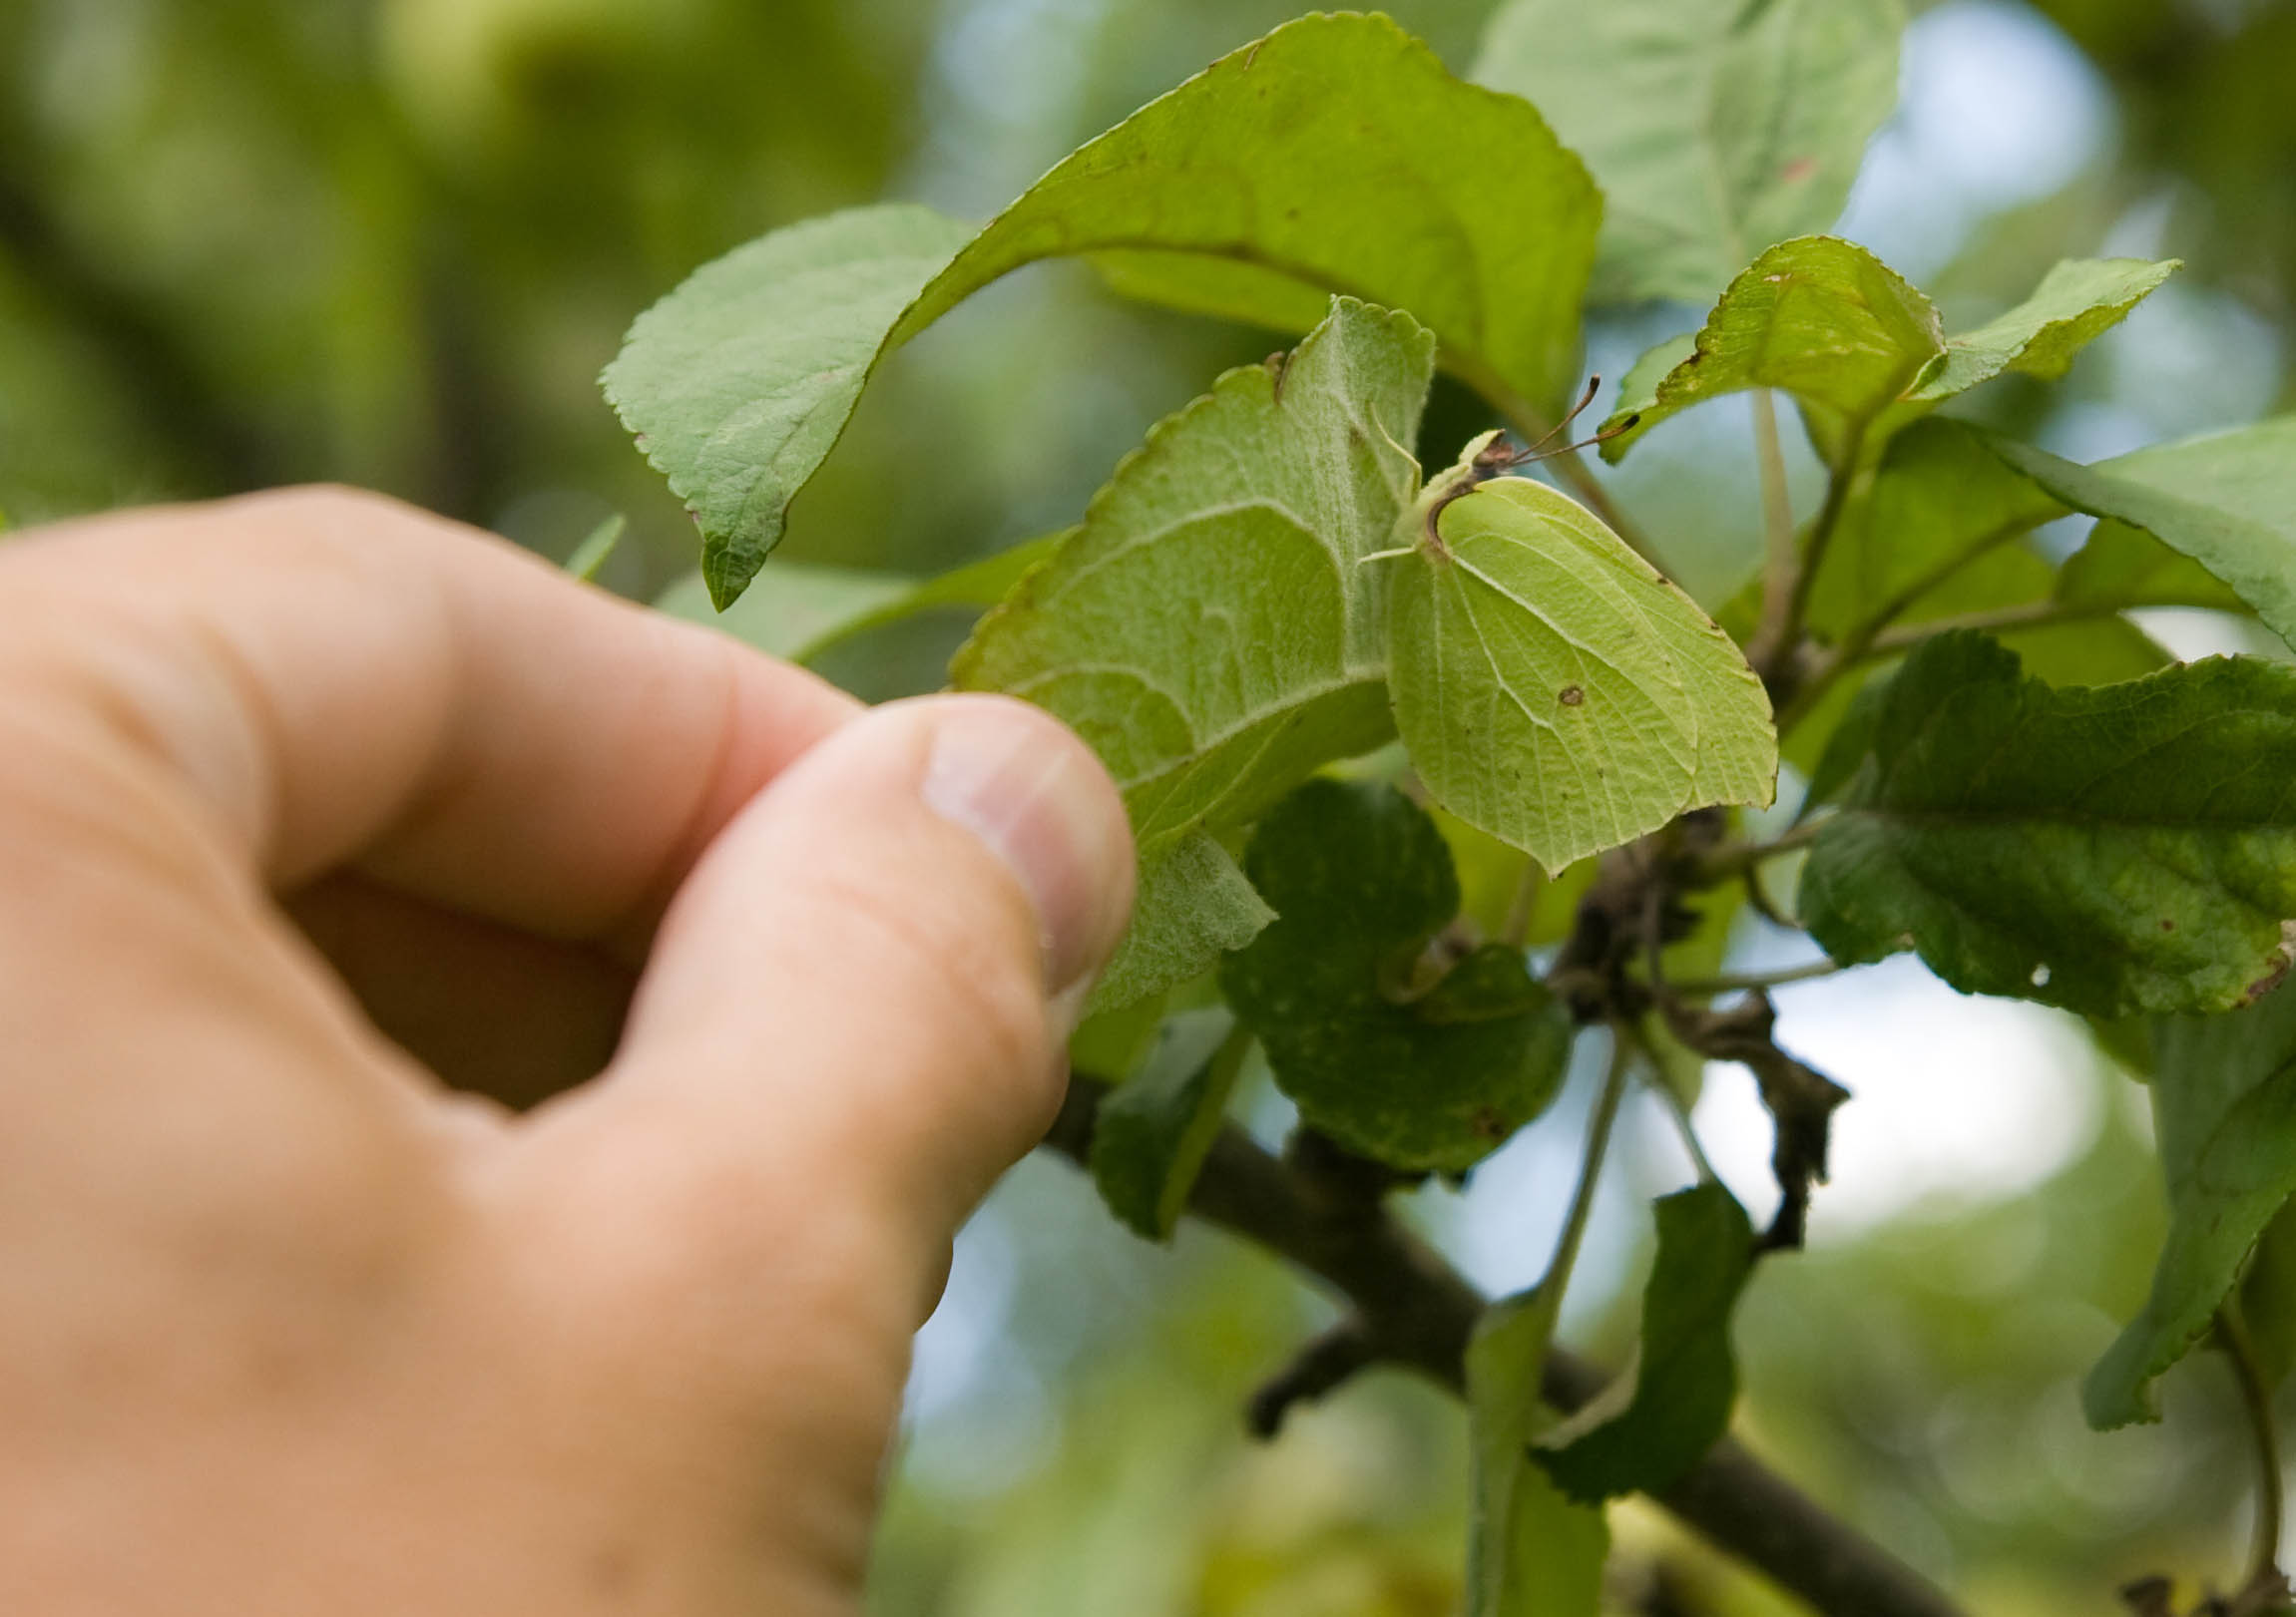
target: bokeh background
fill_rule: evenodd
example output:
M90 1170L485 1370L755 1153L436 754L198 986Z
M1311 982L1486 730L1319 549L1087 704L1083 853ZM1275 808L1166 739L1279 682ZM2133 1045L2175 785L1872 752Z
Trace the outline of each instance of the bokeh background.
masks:
M17 527L89 510L326 477L385 489L562 558L613 512L631 524L603 582L649 600L690 568L691 528L600 403L593 380L634 313L715 252L804 214L894 196L986 217L1071 147L1294 9L1271 0L0 0L0 511ZM2222 1365L2202 1357L2170 1378L2165 1424L2101 1438L2082 1428L2073 1384L2141 1296L2161 1224L2142 1096L2066 1017L1959 998L1905 960L1781 993L1781 1039L1853 1088L1806 1256L1764 1266L1739 1318L1751 1440L1990 1617L2100 1613L2118 1579L2167 1565L2229 1577L2238 1562L2248 1461ZM1269 1261L1197 1231L1154 1249L1105 1219L1073 1169L1040 1159L1017 1171L960 1242L948 1299L923 1336L874 1596L881 1617L1440 1617L1454 1606L1465 1480L1459 1412L1400 1377L1367 1377L1262 1448L1241 1434L1239 1401L1328 1308ZM1950 0L1916 11L1904 56L1902 109L1877 139L1842 227L1934 292L1958 327L2006 308L2060 255L2181 255L2189 266L2051 390L2012 379L1981 396L1989 414L2082 460L2296 406L2296 4L2260 0ZM1116 303L1075 265L1014 275L900 354L793 520L788 555L905 572L937 571L1067 523L1150 421L1274 344L1268 335ZM1757 550L1746 419L1723 404L1657 434L1617 481L1695 594L1718 603L1749 575ZM1559 1223L1585 1105L1585 1084L1457 1192L1423 1191L1409 1212L1491 1288L1533 1280ZM1644 1204L1687 1172L1656 1108L1631 1117L1566 1324L1574 1345L1622 1356L1648 1242ZM1617 1612L1751 1616L1795 1609L1628 1503L1615 1509ZM1712 1070L1696 1115L1725 1177L1758 1214L1771 1203L1765 1126L1743 1073ZM1398 0L1390 9L1464 71L1489 0ZM1595 328L1590 363L1610 373L1702 311L1665 306ZM2234 625L2168 612L2145 625L2183 655L2244 642ZM1438 464L1481 422L1470 399L1446 392L1428 425ZM1791 963L1794 941L1753 930L1733 944L1741 964ZM1272 1141L1286 1113L1264 1086L1245 1109Z

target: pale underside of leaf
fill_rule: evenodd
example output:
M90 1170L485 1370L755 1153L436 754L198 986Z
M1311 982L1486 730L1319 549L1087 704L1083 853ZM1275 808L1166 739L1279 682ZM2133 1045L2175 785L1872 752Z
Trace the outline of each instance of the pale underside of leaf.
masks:
M1980 327L1948 338L1944 356L1908 395L1909 404L1931 407L2012 369L2050 381L2063 377L2082 347L2119 321L2182 264L2180 260L2151 261L2133 258L2062 260L2052 267L2030 298Z
M1199 937L1156 916L1158 903L1184 901L1179 880L1146 880L1169 844L1245 824L1320 764L1377 746L1390 735L1380 634L1382 579L1360 561L1384 542L1419 481L1409 452L1433 362L1433 338L1412 318L1341 298L1288 361L1230 371L1209 394L1158 426L1092 504L1082 525L984 620L951 668L958 687L1016 693L1062 716L1094 747L1126 793L1143 861L1142 937ZM1112 974L1101 1003L1148 979L1130 969ZM1223 902L1221 937L1232 937L1243 911ZM1156 958L1168 969L1185 951L1166 948Z
M1120 1009L1202 973L1212 961L1248 943L1275 918L1228 852L1212 836L1198 832L1178 838L1141 863L1132 926L1088 998L1087 1009L1092 1014Z
M1754 4L1685 0L1516 0L1494 16L1474 78L1523 96L1546 113L1563 139L1586 158L1606 193L1606 216L1594 292L1597 301L1708 300L1759 248L1825 227L1839 214L1869 138L1895 104L1901 9L1891 0L1780 0Z
M1424 549L1400 564L1390 604L1391 685L1399 728L1432 795L1458 817L1533 854L1552 873L1584 855L1623 843L1698 805L1768 801L1775 786L1775 746L1766 694L1733 643L1682 595L1576 503L1544 485L1502 478L1447 506L1439 519L1444 555Z
M2296 646L2296 414L2082 467L2026 444L1989 438L1993 452L2069 508L2140 529L2205 569L2251 607L2284 641ZM2171 579L2171 586L2212 606L2189 580Z

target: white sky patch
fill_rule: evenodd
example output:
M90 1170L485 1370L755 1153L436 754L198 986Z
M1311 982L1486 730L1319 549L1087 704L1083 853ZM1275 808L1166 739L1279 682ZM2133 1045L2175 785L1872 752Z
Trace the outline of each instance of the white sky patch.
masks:
M1918 282L1945 264L1983 215L2051 195L2104 156L2114 137L2111 96L2073 45L2029 7L2000 0L1949 0L1914 19L1905 35L1899 110L1874 141L1839 228Z
M1930 1197L1987 1202L2024 1194L2069 1163L2089 1143L2102 1118L2091 1048L2070 1018L2040 1007L1957 994L1907 955L1865 970L1776 990L1779 1044L1851 1089L1853 1099L1834 1114L1830 1181L1812 1203L1812 1240L1868 1229ZM1749 1075L1736 1067L1712 1066L1693 1120L1717 1171L1759 1217L1775 1207L1776 1195L1767 1167L1773 1136Z

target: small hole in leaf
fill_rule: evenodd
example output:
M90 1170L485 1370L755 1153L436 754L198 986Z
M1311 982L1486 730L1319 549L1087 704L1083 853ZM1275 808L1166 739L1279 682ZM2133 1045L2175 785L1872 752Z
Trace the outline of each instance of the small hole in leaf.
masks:
M1578 684L1564 686L1558 693L1558 700L1562 705L1574 707L1582 705L1585 699L1584 691Z
M2031 983L2034 988L2041 988L2048 986L2052 977L2052 972L2050 967L2045 963L2036 967L2031 976Z

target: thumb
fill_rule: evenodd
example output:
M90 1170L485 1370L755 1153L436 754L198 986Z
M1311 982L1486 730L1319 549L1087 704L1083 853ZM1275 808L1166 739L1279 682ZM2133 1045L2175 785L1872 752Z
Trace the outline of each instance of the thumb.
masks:
M617 1060L577 1106L596 1108L604 1137L657 1159L648 1198L681 1223L673 1237L690 1261L750 1267L788 1233L756 1228L799 1194L874 1216L929 1292L957 1225L999 1174L1042 1137L1066 1085L1065 1041L1084 995L1129 918L1135 869L1125 808L1106 771L1076 736L1040 709L1003 697L938 695L871 710L817 743L736 816L694 869L660 928Z

